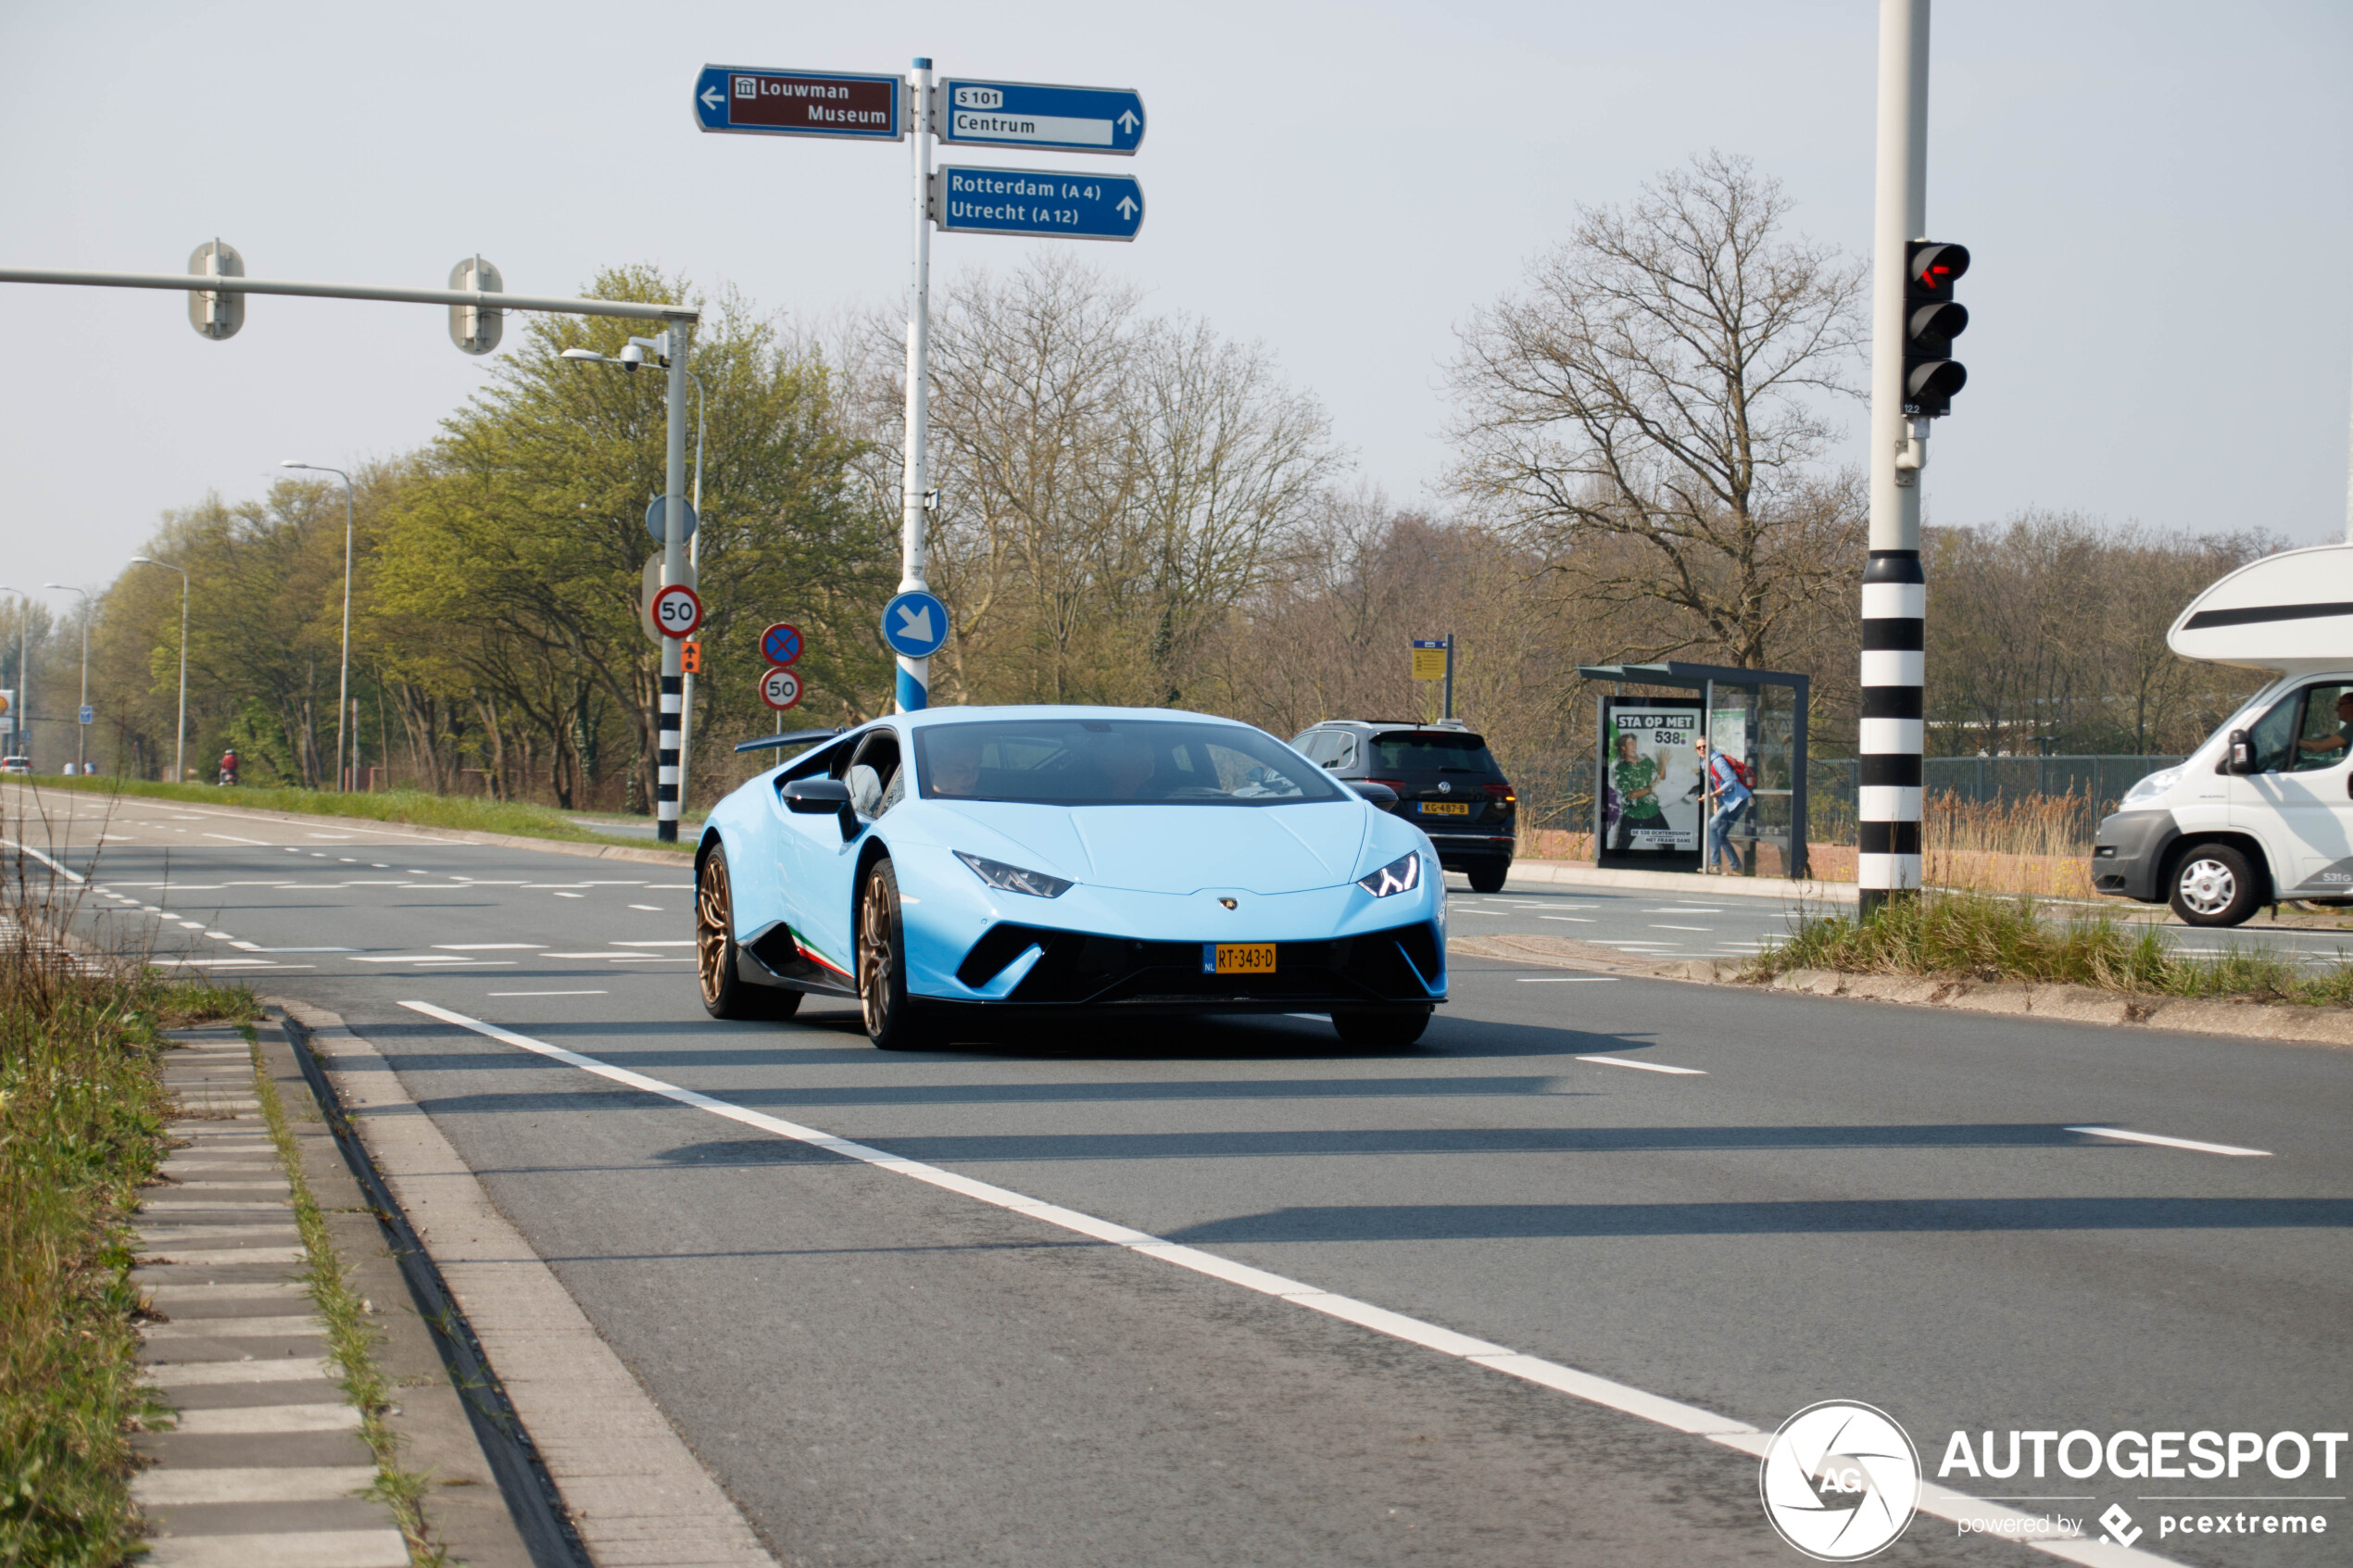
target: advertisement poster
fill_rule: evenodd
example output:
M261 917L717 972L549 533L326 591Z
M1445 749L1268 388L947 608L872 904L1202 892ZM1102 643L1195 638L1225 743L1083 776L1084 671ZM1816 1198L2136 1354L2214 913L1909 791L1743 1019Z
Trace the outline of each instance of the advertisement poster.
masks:
M1599 729L1602 744L1599 863L1641 865L1686 859L1695 866L1700 850L1703 815L1702 777L1694 740L1701 734L1702 705L1698 699L1603 697Z

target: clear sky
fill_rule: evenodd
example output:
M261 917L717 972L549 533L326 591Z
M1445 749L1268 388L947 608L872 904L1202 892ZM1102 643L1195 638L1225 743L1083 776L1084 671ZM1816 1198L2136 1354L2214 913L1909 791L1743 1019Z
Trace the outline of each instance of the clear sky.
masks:
M920 52L948 70L1140 89L1151 130L1134 160L991 153L975 161L1134 172L1151 212L1138 244L1088 245L1086 257L1233 336L1262 340L1328 408L1362 473L1405 501L1428 496L1447 463L1441 376L1456 323L1566 232L1577 204L1625 201L1645 178L1709 146L1747 154L1789 185L1804 230L1861 254L1870 224L1876 6L1868 0L1453 5L1257 0L1178 6L749 3L322 6L212 3L0 6L0 264L176 272L214 234L241 248L252 275L442 286L454 261L479 249L517 292L573 294L600 265L645 259L815 320L900 297L911 243L908 148L698 134L688 95L703 63L897 72ZM1939 429L1927 486L1931 521L1977 523L2040 506L2196 530L2262 525L2308 542L2345 529L2353 311L2341 273L2353 251L2353 8L2334 0L2121 6L1985 0L1939 6L1933 27L1929 229L1971 246L1969 384ZM282 457L341 465L419 445L487 370L449 345L439 308L257 297L239 337L215 345L192 332L182 295L2 285L18 352L0 393L8 583L105 583L169 506L259 494ZM935 272L1016 264L1035 241L937 236Z

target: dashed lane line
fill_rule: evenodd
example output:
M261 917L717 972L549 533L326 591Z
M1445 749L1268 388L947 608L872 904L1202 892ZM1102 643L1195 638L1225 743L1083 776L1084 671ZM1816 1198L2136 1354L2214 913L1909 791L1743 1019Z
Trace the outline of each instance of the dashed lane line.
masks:
M423 1001L409 1000L402 1007L633 1088L1164 1262L1667 1427L1761 1459L1772 1436L1747 1423L1506 1348L1084 1213L657 1080ZM1923 1482L1919 1511L1948 1520L2013 1521L2023 1530L2031 1517L1988 1500ZM2101 1542L2097 1556L2087 1556L2082 1542L2023 1543L2066 1560L2151 1568L2169 1560Z
M1591 1063L1609 1065L1676 1075L1708 1075L1705 1071L1660 1063L1599 1055L1576 1056L1575 1060Z
M2100 1126L2071 1126L2066 1131L2164 1148L2231 1157L2272 1157L2271 1151Z

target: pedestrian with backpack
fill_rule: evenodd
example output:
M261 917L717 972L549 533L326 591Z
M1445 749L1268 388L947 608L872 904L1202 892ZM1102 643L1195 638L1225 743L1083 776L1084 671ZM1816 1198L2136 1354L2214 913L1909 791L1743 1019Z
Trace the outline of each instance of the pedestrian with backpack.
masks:
M1729 861L1729 874L1743 874L1744 867L1729 842L1731 831L1753 802L1753 793L1745 767L1730 754L1712 748L1704 735L1694 741L1703 770L1703 778L1711 812L1702 871L1712 874L1720 861Z

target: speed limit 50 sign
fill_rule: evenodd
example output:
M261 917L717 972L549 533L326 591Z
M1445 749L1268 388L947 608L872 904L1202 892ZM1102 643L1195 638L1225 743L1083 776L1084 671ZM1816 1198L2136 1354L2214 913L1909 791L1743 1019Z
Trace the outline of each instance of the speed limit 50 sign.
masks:
M701 623L703 608L695 591L682 583L671 583L661 588L652 601L651 617L657 630L666 637L683 639L694 634Z
M802 690L800 678L791 670L780 667L768 670L762 677L761 687L761 699L772 709L781 711L792 708L800 700Z

